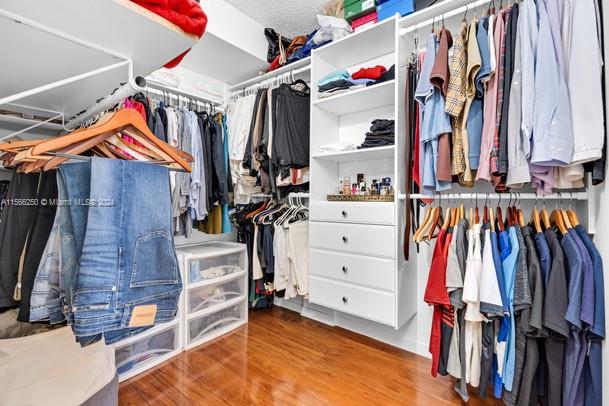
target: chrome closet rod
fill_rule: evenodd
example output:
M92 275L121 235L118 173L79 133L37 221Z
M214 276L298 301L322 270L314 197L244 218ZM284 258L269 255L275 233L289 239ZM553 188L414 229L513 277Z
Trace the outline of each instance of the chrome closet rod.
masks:
M424 21L412 25L407 27L400 30L400 36L405 36L412 32L416 31L420 28L426 27L438 22L446 19L452 17L463 14L467 11L468 13L473 10L480 6L485 5L492 2L492 0L479 0L457 8L444 13L438 12L434 17ZM409 17L405 17L406 20Z
M410 194L408 199L415 200L419 200L423 199L428 200L476 200L503 200L508 201L511 195L513 200L571 200L588 200L588 192L559 192L546 195L539 195L535 193L505 192L507 193L491 193L481 192L477 193L443 193L431 195L417 194ZM399 200L406 200L406 194L399 194L398 196Z

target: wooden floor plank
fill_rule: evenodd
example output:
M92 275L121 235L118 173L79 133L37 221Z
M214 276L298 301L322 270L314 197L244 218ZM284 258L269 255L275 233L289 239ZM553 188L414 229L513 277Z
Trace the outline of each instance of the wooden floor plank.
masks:
M250 313L250 323L228 335L183 353L147 372L120 384L119 399L120 405L269 405L273 404L288 405L429 405L438 406L463 404L453 389L454 380L446 377L432 378L430 374L430 360L339 328L333 328L300 316L296 313L275 307L269 311ZM501 401L472 396L469 405L501 405Z

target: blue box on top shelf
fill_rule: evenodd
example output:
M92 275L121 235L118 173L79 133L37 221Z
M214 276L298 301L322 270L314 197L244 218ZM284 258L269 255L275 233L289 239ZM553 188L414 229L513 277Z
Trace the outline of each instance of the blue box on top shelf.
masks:
M397 13L398 13L402 16L408 15L414 11L414 0L386 0L381 3L377 1L377 5L378 21L382 21L392 17Z

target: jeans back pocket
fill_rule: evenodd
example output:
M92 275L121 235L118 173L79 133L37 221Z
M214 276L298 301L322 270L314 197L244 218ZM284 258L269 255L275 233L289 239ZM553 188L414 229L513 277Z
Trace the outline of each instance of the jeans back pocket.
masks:
M162 229L158 229L141 236L137 239L134 250L130 287L134 288L139 287L146 287L155 285L174 284L179 282L177 262L171 237L168 231Z

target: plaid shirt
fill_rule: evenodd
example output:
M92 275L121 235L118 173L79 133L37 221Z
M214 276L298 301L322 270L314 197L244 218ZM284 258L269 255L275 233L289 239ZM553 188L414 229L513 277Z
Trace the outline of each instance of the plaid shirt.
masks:
M450 66L450 76L445 103L445 112L452 117L453 134L452 163L451 171L453 176L457 176L461 179L466 167L463 146L464 129L463 120L464 107L466 99L465 89L467 56L466 46L467 24L463 22L454 43Z

